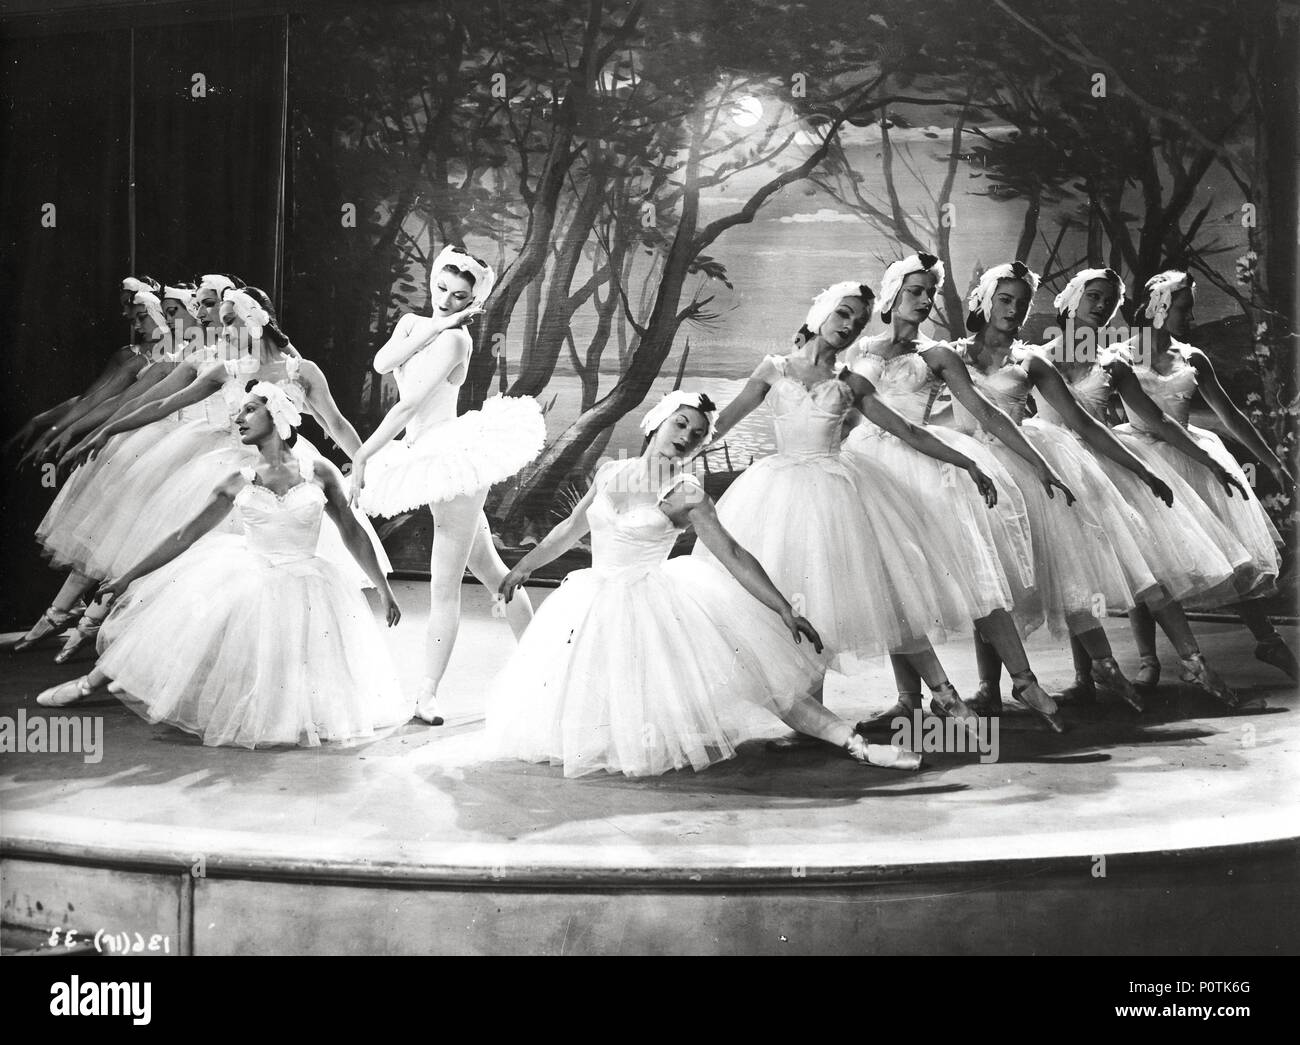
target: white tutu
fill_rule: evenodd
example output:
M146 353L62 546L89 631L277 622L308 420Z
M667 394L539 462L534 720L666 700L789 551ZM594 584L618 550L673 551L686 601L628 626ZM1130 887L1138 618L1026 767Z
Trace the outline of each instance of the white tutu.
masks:
M539 454L545 442L545 425L540 408L533 398L496 396L486 400L481 408L420 431L411 443L397 440L380 449L367 464L360 505L370 515L390 517L436 502L449 500L487 488L515 474Z
M1016 607L1014 615L1023 633L1034 629L1044 618L1053 636L1066 637L1070 624L1104 617L1109 609L1128 609L1139 598L1149 598L1158 586L1133 536L1112 484L1087 451L1063 429L1028 418L1020 428L1026 439L1048 462L1077 499L1069 506L1063 493L1056 489L1050 498L1030 465L1000 442L988 442L991 450L1014 476L1024 496L1033 537L1035 592L1028 604Z
M124 477L141 458L175 435L179 426L175 418L170 416L155 423L113 436L94 460L77 466L64 482L51 506L37 527L36 536L53 566L73 569L83 573L91 552L95 533L111 516L106 507L115 492L120 489Z
M250 534L209 534L169 564L134 583L112 609L100 632L98 667L123 687L122 700L151 722L166 722L201 737L205 744L253 747L280 744L316 745L323 741L344 742L374 735L375 730L407 721L414 703L402 695L380 628L364 596L339 567L308 552L315 547L323 499L319 487L307 482L278 499L267 490L248 487L236 498ZM285 531L299 547L294 558L285 555Z
M1198 517L1209 530L1207 515L1223 525L1226 543L1220 550L1238 568L1235 584L1223 585L1189 600L1188 605L1195 607L1213 607L1240 600L1271 595L1276 589L1275 583L1280 569L1279 547L1283 540L1256 496L1239 464L1215 433L1189 424L1184 428L1200 447L1239 480L1249 495L1243 498L1239 490L1228 491L1211 470L1196 462L1168 443L1124 425L1115 430L1146 446L1148 453L1156 456L1194 491L1203 507Z
M598 495L588 512L593 536L593 568L572 572L540 608L512 656L488 689L486 743L492 756L563 765L566 778L603 770L644 777L690 766L697 770L734 755L737 743L762 731L800 695L814 692L825 670L806 640L797 646L777 615L752 597L724 570L688 557L664 561L678 533L658 506L648 503L617 512L606 495ZM618 462L605 466L605 479Z

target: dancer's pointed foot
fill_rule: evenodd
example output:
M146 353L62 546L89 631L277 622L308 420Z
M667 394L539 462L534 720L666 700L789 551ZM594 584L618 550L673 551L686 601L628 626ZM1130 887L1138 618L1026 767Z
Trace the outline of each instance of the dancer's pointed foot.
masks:
M416 702L415 717L432 726L439 726L444 724L444 718L439 712L436 694L436 685L431 679L424 679Z
M931 710L938 716L951 718L959 722L971 737L978 742L982 739L980 728L979 718L975 713L959 696L950 682L945 682L932 689Z
M1132 684L1123 673L1114 657L1094 659L1092 666L1092 676L1096 684L1116 694L1126 703L1139 712L1144 710L1143 703Z
M67 639L59 652L54 659L55 663L62 664L70 660L84 647L95 648L95 642L102 622L87 615L83 615L79 621L77 627Z
M1256 644L1255 651L1256 659L1280 670L1294 681L1300 681L1300 673L1297 666L1297 659L1293 651L1286 644L1280 634L1274 634L1271 638Z
M21 638L10 647L11 652L22 652L59 633L71 623L75 615L73 610L62 610L50 605L44 612L36 624Z
M876 766L904 771L915 771L920 769L923 761L921 754L899 746L870 744L859 733L854 733L845 744L845 748L853 759L859 762Z
M1001 715L1003 710L1002 700L999 687L996 683L985 680L980 682L975 695L967 704L979 717L997 717Z
M1054 701L1063 704L1092 704L1097 702L1097 693L1095 684L1090 676L1076 675L1075 680L1054 696Z
M895 720L901 718L910 721L914 711L920 707L921 701L920 693L914 694L901 694L898 700L886 710L858 723L854 729L861 734L893 733Z
M1238 694L1210 667L1201 653L1197 653L1187 658L1180 658L1181 679L1197 688L1235 710L1263 703L1258 697L1244 698Z
M84 676L45 690L37 696L36 701L38 705L46 707L63 707L74 703L91 695L93 688L89 681L89 676Z
M1032 671L1027 670L1012 675L1012 694L1015 699L1039 715L1055 733L1065 733L1065 725L1054 700L1042 689Z
M1139 667L1133 681L1134 688L1142 697L1150 697L1155 691L1161 675L1161 664L1157 657L1150 655L1143 655L1140 659Z

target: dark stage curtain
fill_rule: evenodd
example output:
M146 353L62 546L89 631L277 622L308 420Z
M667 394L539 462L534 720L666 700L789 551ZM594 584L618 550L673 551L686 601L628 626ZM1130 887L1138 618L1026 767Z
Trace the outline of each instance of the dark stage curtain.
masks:
M5 435L32 414L79 392L128 336L116 288L128 269L130 254L128 215L130 93L130 33L118 32L7 39L0 42L0 249L0 335ZM0 533L5 559L0 588L0 628L34 620L59 585L40 557L32 532L56 494L34 470L15 476L12 460L0 461ZM42 207L53 203L55 227L42 227Z
M280 212L285 31L283 17L156 27L136 31L136 197L138 266L162 279L176 280L205 272L231 272L276 297L277 245ZM195 97L195 75L204 77L204 97Z
M127 335L116 292L121 278L133 269L172 282L205 271L230 271L277 297L284 127L285 23L282 16L137 28L125 28L93 34L28 35L0 41L0 165L0 225L3 229L0 292L5 436L30 416L84 389ZM33 470L15 477L11 460L0 463L0 539L4 540L0 631L29 626L49 602L62 579L46 567L32 534L56 493ZM136 185L132 244L130 175L133 140ZM41 227L43 204L55 203L55 228ZM196 72L204 75L204 96L193 91ZM130 129L134 85L134 135Z

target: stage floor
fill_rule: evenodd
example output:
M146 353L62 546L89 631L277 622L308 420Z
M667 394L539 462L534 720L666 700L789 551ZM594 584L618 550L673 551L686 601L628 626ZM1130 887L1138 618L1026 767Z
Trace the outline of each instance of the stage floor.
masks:
M1300 726L1295 689L1275 670L1256 662L1246 629L1221 623L1194 625L1206 654L1231 683L1265 697L1266 708L1235 714L1176 683L1176 659L1162 644L1166 680L1141 717L1119 704L1065 709L1070 732L1054 736L1024 713L1005 715L997 763L981 764L975 754L931 754L922 773L908 774L858 765L827 746L778 753L760 742L745 745L736 759L706 770L638 780L599 775L566 781L557 767L485 760L480 753L483 688L514 643L505 621L493 618L483 589L466 586L462 629L443 691L447 725L435 729L416 722L367 744L341 749L212 749L170 728L149 725L109 697L58 712L103 717L103 759L90 764L79 754L0 754L0 844L6 857L119 868L201 867L203 875L361 883L634 886L639 882L814 882L1057 858L1096 862L1097 856L1265 848L1295 837L1300 819ZM50 649L8 657L0 690L0 716L48 715L33 702L39 689L85 671L89 662L55 667ZM854 720L893 701L892 674L882 660L864 676L830 679L828 705ZM397 593L407 615L388 638L408 686L418 677L427 585L400 581ZM1044 686L1057 689L1072 677L1068 651L1044 635L1030 639L1030 657ZM960 693L973 693L976 677L971 646L957 641L939 651ZM1125 619L1107 624L1125 671L1137 666ZM21 902L6 888L6 921Z

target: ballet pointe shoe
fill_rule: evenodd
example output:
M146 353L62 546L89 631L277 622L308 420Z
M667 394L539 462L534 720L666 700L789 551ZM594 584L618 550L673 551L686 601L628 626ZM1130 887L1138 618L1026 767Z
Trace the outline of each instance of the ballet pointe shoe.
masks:
M51 636L55 636L70 624L77 615L71 610L60 610L51 605L44 612L36 624L21 638L10 647L11 652L22 652L35 646Z
M856 724L855 729L857 733L865 735L876 734L888 734L893 732L895 720L900 717L910 722L914 711L920 708L922 698L920 693L905 693L899 695L899 699L888 709Z
M1140 659L1139 668L1133 680L1134 689L1141 695L1145 697L1152 695L1155 691L1161 675L1161 666L1158 657L1143 654Z
M1065 725L1054 700L1042 689L1032 671L1027 670L1021 673L1012 674L1012 695L1019 702L1033 711L1043 719L1052 731L1059 734L1065 732Z
M54 663L62 664L72 659L83 646L89 646L93 651L102 621L83 614L72 634L68 637L60 651L54 657Z
M854 760L866 764L903 771L916 771L920 769L923 761L921 754L902 747L891 745L881 745L868 743L865 738L855 732L845 744L845 749Z
M1300 674L1297 667L1297 658L1290 648L1286 645L1280 634L1275 634L1270 638L1256 644L1254 655L1256 659L1281 671L1293 681L1300 681Z
M444 719L438 708L436 693L436 685L430 680L426 679L421 686L417 699L414 716L432 726L440 726L444 724Z
M1181 671L1180 676L1183 682L1190 684L1234 710L1261 703L1259 698L1244 699L1232 689L1208 664L1202 654L1198 652L1187 658L1180 658Z
M1090 676L1076 675L1075 681L1053 696L1056 702L1064 704L1092 704L1097 702L1097 693L1095 683Z
M1003 706L999 686L994 682L983 680L979 683L975 696L967 703L971 710L979 717L997 717L1002 714Z
M1133 685L1124 675L1113 656L1094 660L1092 667L1092 675L1095 683L1114 693L1135 710L1140 712L1144 710L1144 706Z
M931 712L940 717L955 719L977 743L982 739L978 716L959 696L950 682L945 682L933 689L930 705Z
M89 682L89 676L84 676L47 689L37 695L36 704L45 707L63 707L74 703L91 695L93 688Z

